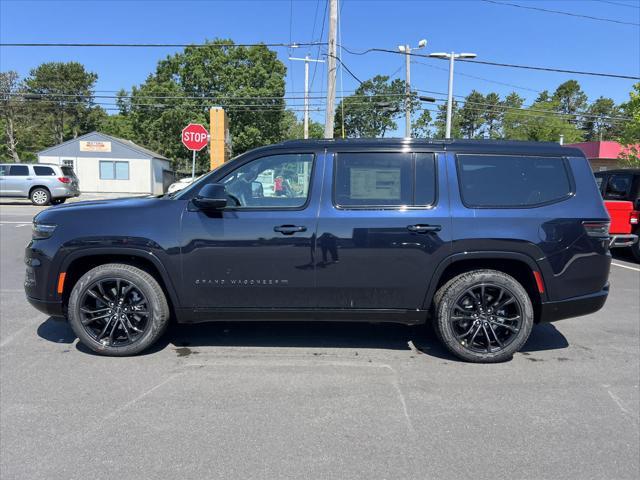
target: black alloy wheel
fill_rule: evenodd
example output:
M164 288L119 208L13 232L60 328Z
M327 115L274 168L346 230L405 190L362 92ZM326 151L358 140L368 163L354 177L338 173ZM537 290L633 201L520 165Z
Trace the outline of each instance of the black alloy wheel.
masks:
M451 307L449 321L456 338L463 347L469 351L481 353L495 353L505 348L516 339L521 327L522 319L522 306L513 293L503 286L487 283L483 283L469 288L462 293Z
M132 265L112 263L98 266L88 271L74 284L69 297L67 312L70 324L81 343L101 355L116 356L125 356L138 354L156 342L167 328L170 318L170 310L164 290L156 278L147 271Z
M464 360L481 363L492 363L508 360L524 345L532 330L534 318L533 306L527 290L513 277L501 271L486 269L479 269L460 274L447 282L434 295L434 324L437 335L450 352Z
M150 313L148 301L142 291L134 283L118 278L99 279L85 291L80 304L81 322L85 330L90 337L106 346L120 347L132 344L143 334L149 324Z

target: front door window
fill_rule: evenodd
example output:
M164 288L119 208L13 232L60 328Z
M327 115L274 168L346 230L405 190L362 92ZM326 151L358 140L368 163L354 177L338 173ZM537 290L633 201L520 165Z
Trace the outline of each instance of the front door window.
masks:
M283 154L262 157L240 167L222 180L232 201L229 205L238 208L299 208L305 205L308 198L313 158L313 154Z

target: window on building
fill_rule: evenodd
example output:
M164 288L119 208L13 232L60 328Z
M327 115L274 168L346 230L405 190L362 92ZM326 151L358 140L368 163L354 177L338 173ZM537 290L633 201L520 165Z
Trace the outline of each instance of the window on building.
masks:
M52 167L45 166L34 166L34 171L37 176L56 176L56 174Z
M571 182L564 161L561 157L516 156L502 155L474 155L462 154L457 156L462 199L466 205L472 207L524 207L538 205L560 200L569 196L572 192Z
M8 175L11 176L27 176L29 175L29 171L28 166L24 165L12 165L10 167Z
M338 153L335 164L334 203L341 207L381 207L426 206L435 203L435 164L434 155L430 153Z
M101 161L99 166L100 170L100 180L129 180L129 162L123 161Z

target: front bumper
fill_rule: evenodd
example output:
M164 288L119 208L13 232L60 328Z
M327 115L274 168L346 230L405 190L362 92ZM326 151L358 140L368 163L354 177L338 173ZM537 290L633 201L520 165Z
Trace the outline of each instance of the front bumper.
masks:
M581 316L593 313L601 309L604 305L608 296L609 290L608 282L601 291L591 294L578 297L575 297L560 301L548 302L541 303L539 322L551 322L564 319Z
M62 301L48 301L37 299L28 295L26 297L28 302L34 307L41 312L53 317L65 317L65 314Z

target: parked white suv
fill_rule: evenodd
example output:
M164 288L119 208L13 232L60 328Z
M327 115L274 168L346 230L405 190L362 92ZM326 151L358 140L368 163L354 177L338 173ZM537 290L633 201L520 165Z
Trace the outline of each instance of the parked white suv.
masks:
M80 196L79 181L72 168L68 166L38 163L39 164L0 164L0 197L29 198L34 205L40 206L63 203L67 198Z

